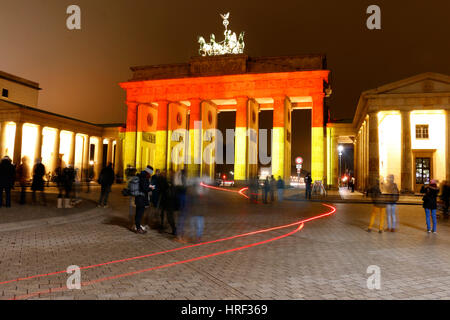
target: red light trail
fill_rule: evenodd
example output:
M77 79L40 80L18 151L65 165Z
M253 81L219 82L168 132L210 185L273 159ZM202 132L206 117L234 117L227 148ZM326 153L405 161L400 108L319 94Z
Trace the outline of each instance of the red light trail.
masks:
M181 247L140 256L122 259L84 267L80 267L80 270L89 269L106 265L135 260L186 249L200 246L208 244L216 243L238 238L277 230L287 228L294 226L298 226L295 230L280 236L251 244L214 253L181 261L171 263L159 266L117 275L81 283L85 286L105 281L137 274L150 271L169 267L212 257L228 253L245 249L281 239L289 236L299 231L303 228L305 223L331 215L336 212L336 208L330 205L322 203L323 206L329 207L331 211L289 224L255 231L233 236ZM68 290L67 287L59 287L55 288L51 288L47 290L14 297L10 300L25 299L42 294L46 294ZM12 280L0 282L0 285L20 281L66 273L66 270L26 277L20 278ZM244 192L249 188L243 188L238 191L220 188L201 183L201 186L212 189L236 193L248 199Z

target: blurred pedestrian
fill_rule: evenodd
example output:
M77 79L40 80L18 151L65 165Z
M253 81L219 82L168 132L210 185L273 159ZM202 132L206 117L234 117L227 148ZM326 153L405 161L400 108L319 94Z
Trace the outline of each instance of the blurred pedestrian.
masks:
M387 178L387 182L384 186L384 190L383 190L386 194L386 198L387 202L386 207L387 223L388 227L386 231L395 232L397 224L396 204L399 198L399 190L394 180L394 175L390 174Z
M380 187L380 183L378 179L377 179L374 185L369 188L366 195L371 197L373 204L370 221L367 231L371 233L375 219L378 214L379 217L379 233L382 233L384 228L385 212L386 204L382 195Z
M207 209L203 208L204 203L201 203L201 201L206 202L206 197L204 195L206 191L196 182L193 186L188 189L187 200L187 208L191 216L190 220L192 236L193 242L198 243L202 241L203 234L204 230L204 213Z
M153 169L151 166L147 166L138 176L130 176L129 188L131 193L131 195L135 197L136 212L135 217L135 225L136 233L145 234L147 231L142 228L141 222L145 209L149 204L148 195L151 189L150 186L150 178L153 173Z
M11 190L14 186L15 176L15 168L11 160L7 155L0 161L0 207L4 206L3 205L3 191L5 191L6 202L5 205L6 209L11 207Z
M98 182L101 186L101 192L99 202L97 206L98 207L108 208L107 207L108 197L111 191L111 187L114 182L114 178L115 176L113 168L113 164L110 162L107 166L102 169L99 176Z
M305 178L304 180L305 182L305 199L311 199L311 193L312 185L311 187L312 181L312 179L310 174L308 173Z
M268 203L268 194L270 190L270 183L269 178L267 175L265 181L264 179L263 192L263 203L266 204Z
M171 234L176 236L176 228L173 214L176 207L176 201L175 192L173 184L173 175L171 170L168 176L166 176L166 172L165 171L161 174L160 189L161 187L160 216L161 222L160 227L160 231L164 231L165 221L165 215L172 230Z
M185 223L187 215L186 203L187 199L187 187L186 172L183 168L183 170L179 171L175 180L175 189L178 205L178 220L176 232L177 234L177 239L184 242L184 231Z
M36 193L38 191L40 192L42 204L45 206L46 204L46 199L44 189L44 181L43 177L44 177L46 171L45 166L41 163L42 159L41 158L37 158L33 169L33 178L31 187L32 191L32 200L33 204L37 204Z
M437 209L437 197L439 192L439 188L437 186L437 180L432 179L428 185L423 185L419 193L424 193L423 199L423 208L425 209L427 229L427 232L430 233L430 232L437 233L436 229L437 225L436 211ZM432 219L433 225L431 230L430 219L430 214Z
M277 185L278 199L279 201L283 201L284 196L284 192L285 184L281 176L279 176L277 181Z
M275 191L277 188L277 182L274 177L275 176L271 175L270 182L270 196L271 202L275 202Z
M65 167L62 172L62 182L63 188L65 193L64 194L63 202L64 208L71 208L73 207L71 203L72 201L72 195L73 185L75 181L75 172L74 168L70 165L66 167Z
M444 218L448 218L449 216L449 207L450 187L450 181L444 181L442 186L440 198L443 204L443 212Z
M351 177L351 192L354 193L355 189L355 177Z
M28 157L24 156L23 158L22 156L22 161L16 170L16 177L19 182L19 184L21 188L19 204L24 205L26 202L26 191L27 185L30 175L30 171L28 163Z

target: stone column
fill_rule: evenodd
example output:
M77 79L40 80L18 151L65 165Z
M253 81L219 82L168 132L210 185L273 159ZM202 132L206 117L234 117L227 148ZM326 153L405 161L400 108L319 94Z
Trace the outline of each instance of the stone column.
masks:
M22 144L23 126L24 122L16 122L15 141L14 145L13 162L14 164L19 165L21 161L22 149Z
M285 172L285 151L286 129L286 125L287 121L286 116L286 96L281 96L279 97L273 97L274 102L273 107L273 120L272 143L272 174L275 177L281 176L286 182L288 181Z
M446 147L447 151L446 156L446 179L448 183L450 180L450 110L446 110L446 128L447 132L446 143Z
M123 140L119 137L116 141L116 150L114 160L114 166L116 175L122 176L123 172L123 161L122 157L123 147Z
M43 158L42 157L42 153L43 135L43 128L45 128L41 125L38 126L35 150L35 159Z
M130 165L131 166L136 166L136 153L137 121L137 103L131 102L127 102L127 116L125 137L124 152L124 161L126 166Z
M69 157L69 163L74 169L75 165L75 161L76 143L76 133L74 132L72 133L71 142L71 147Z
M83 173L82 175L86 180L88 172L89 168L89 164L90 144L90 136L87 135L87 136L82 137L84 138L83 151L82 169Z
M411 138L410 111L401 111L402 124L402 128L401 132L402 136L401 169L401 191L405 193L413 193L412 161Z
M4 158L3 157L5 154L6 135L6 131L7 121L3 121L0 125L1 125L0 132L0 158Z
M155 171L157 169L163 170L167 169L167 149L168 143L167 145L168 133L168 101L162 100L158 102L157 122L156 141Z
M59 158L60 152L59 154L60 148L60 129L56 129L55 139L54 142L54 146L52 156L53 154L52 161L52 171L56 171L55 170L58 166L60 164L59 162Z
M247 162L248 146L247 139L248 117L248 97L236 97L235 100L237 101L236 110L235 138L235 140L234 180L239 183L246 181L247 177Z
M107 163L105 164L109 165L108 164L113 162L113 143L112 139L110 139L108 140L107 157Z
M322 184L325 176L324 171L324 165L325 161L324 152L324 117L323 102L324 94L318 94L313 96L312 120L311 151L311 177L313 181L318 180L322 180Z
M97 137L98 141L96 148L96 153L95 162L96 160L95 167L95 174L96 178L98 178L102 169L103 169L103 138L101 137Z
M201 112L201 99L190 99L191 106L190 107L189 134L189 140L188 147L189 151L188 158L188 177L198 177L200 174L200 169L202 161L202 135Z
M378 183L380 178L379 173L379 150L378 127L378 118L377 113L373 112L374 113L369 113L369 187L375 186L378 180Z

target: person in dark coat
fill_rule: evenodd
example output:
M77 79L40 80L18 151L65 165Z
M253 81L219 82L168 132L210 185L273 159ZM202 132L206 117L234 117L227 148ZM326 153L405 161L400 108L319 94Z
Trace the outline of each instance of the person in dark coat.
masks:
M285 184L281 176L278 176L277 185L278 199L279 201L283 201L283 197L284 193Z
M311 199L311 189L312 179L309 173L305 178L304 180L305 182L305 199Z
M367 190L366 195L371 197L373 204L370 221L367 231L371 233L374 222L377 215L379 216L379 233L382 233L384 230L385 215L386 207L386 200L381 191L379 179L376 179L375 183Z
M5 191L6 201L5 205L7 209L11 207L11 189L13 188L15 179L15 168L11 160L8 156L5 156L0 163L0 207L4 206L3 205L3 191Z
M275 191L277 188L277 183L274 176L272 175L271 174L270 183L270 201L273 202L275 201Z
M108 165L101 170L98 181L101 186L101 193L98 205L98 207L102 207L106 208L109 194L111 191L111 187L114 182L114 178L115 176L111 161Z
M176 228L173 214L176 209L176 200L175 189L172 182L172 174L167 177L165 171L161 175L160 185L161 197L160 203L161 211L160 219L161 217L161 223L160 227L161 231L164 230L164 218L167 214L167 219L172 230L171 234L176 235Z
M449 216L449 210L450 186L450 181L444 181L442 186L442 190L440 198L443 203L443 212L444 218L448 218Z
M425 194L422 199L423 201L423 207L425 210L426 216L427 232L429 233L431 232L430 219L430 214L432 218L433 224L432 233L436 233L437 220L436 216L437 204L437 198L439 191L436 180L431 180L429 185L423 185L420 192Z
M36 164L34 165L33 172L33 177L31 189L32 189L32 200L33 204L37 202L36 195L36 191L40 191L41 198L43 205L46 205L46 199L44 191L44 181L43 177L44 177L46 171L45 166L41 163L42 159L38 158L37 160L36 158Z
M26 202L26 192L27 184L29 179L30 173L28 162L28 157L24 156L20 165L17 167L16 172L16 177L19 182L21 188L19 204L24 205Z
M142 217L145 211L145 207L149 205L148 194L151 190L150 186L150 182L149 180L153 172L153 168L151 166L147 166L147 168L141 172L138 176L139 182L139 194L135 196L135 202L136 208L135 221L136 233L145 234L147 231L142 228L141 223Z

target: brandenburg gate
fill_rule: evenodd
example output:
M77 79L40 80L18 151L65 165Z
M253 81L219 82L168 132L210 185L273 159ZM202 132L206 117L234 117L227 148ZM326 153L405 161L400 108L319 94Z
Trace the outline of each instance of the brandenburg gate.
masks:
M203 38L199 39L201 56L191 58L189 63L151 66L132 67L133 78L119 85L126 90L127 117L124 150L124 166L132 165L139 169L151 164L156 169L176 169L187 168L189 176L214 176L215 158L217 151L210 145L218 142L216 136L207 133L218 127L218 112L236 111L234 143L234 180L240 181L256 175L258 168L258 144L259 110L273 110L273 124L271 158L272 175L287 180L291 174L291 112L296 109L312 109L312 129L311 172L313 180L324 180L326 176L326 129L324 103L325 89L328 85L329 72L326 68L325 55L310 55L251 58L243 53L243 34L238 38L227 29L226 18L222 16L225 20L225 41L218 44L213 41L208 49ZM216 45L229 48L213 55ZM173 161L174 155L182 161ZM174 151L181 143L183 147Z

